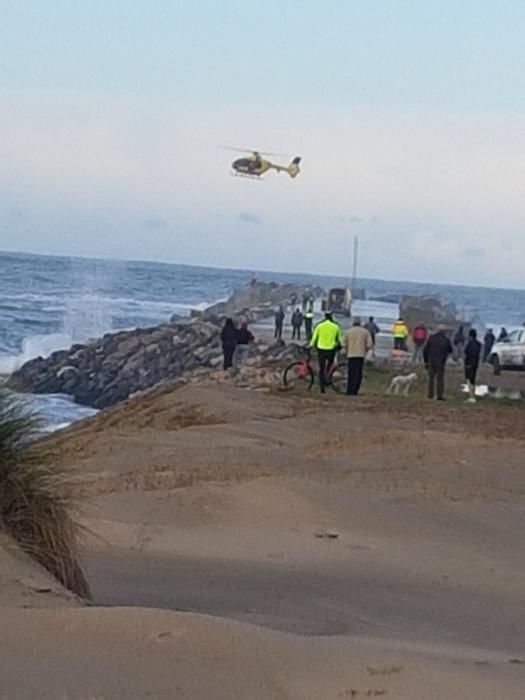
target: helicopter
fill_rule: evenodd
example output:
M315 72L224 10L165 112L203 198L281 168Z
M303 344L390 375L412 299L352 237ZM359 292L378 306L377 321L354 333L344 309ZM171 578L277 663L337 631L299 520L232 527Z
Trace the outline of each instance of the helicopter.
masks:
M291 178L295 178L299 174L300 170L299 165L302 157L295 157L288 166L281 165L273 163L265 158L263 158L259 152L255 150L231 148L227 147L227 149L252 154L248 157L238 158L232 162L233 175L258 179L270 170L274 170L278 172L287 172ZM283 157L285 154L268 153L267 156L279 156Z

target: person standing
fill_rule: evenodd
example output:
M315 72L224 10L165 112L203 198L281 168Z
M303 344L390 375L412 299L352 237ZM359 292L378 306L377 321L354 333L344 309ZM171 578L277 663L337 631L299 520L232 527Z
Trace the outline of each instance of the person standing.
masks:
M433 400L435 391L437 391L437 400L444 400L444 386L445 370L447 359L452 354L453 349L449 339L446 334L444 326L440 325L436 333L430 336L424 348L423 354L425 366L428 371L428 398Z
M240 328L236 334L236 346L234 358L235 367L239 368L249 351L250 345L254 343L255 339L248 327L248 322L242 322Z
M346 331L344 335L342 345L347 355L348 363L347 395L358 395L362 381L363 369L365 359L368 352L373 349L374 343L371 334L367 328L361 326L361 321L359 317L355 317L351 328Z
M498 343L501 342L505 341L508 336L508 333L505 327L502 327L501 329L498 337L497 340Z
M460 325L457 330L454 336L453 341L453 359L458 363L462 360L465 344L465 340L464 329L463 325Z
M285 313L282 305L280 305L276 312L274 317L275 319L275 327L274 338L278 340L282 339L283 326L285 318Z
M293 314L291 319L292 329L292 340L301 340L301 329L303 322L303 315L298 306Z
M311 340L313 330L313 326L314 314L312 306L309 306L307 310L305 311L304 316L305 335L308 342Z
M423 349L426 342L428 338L428 331L425 325L421 322L415 326L412 334L412 338L414 346L413 361L415 363L422 361L423 357Z
M323 321L317 324L310 342L310 347L317 349L319 364L319 380L321 393L325 393L327 369L333 365L337 351L339 350L341 341L341 330L339 325L333 321L332 313L327 312Z
M495 336L492 327L487 332L484 337L483 350L483 356L482 360L485 364L490 358L491 353L494 345L496 341L496 337Z
M465 379L466 379L469 392L469 396L468 403L476 403L475 393L476 385L476 378L479 365L482 348L481 344L477 339L477 334L475 329L471 329L469 332L469 339L464 350L464 357Z
M403 319L400 317L393 325L392 329L392 333L394 341L394 350L407 352L408 348L407 345L407 341L409 334L409 330L407 325Z
M372 340L373 346L375 349L376 341L376 337L380 330L379 326L377 325L373 316L370 316L367 322L364 327L369 333Z
M223 363L224 370L227 370L233 366L233 358L237 343L237 330L231 318L227 318L221 332L221 343L222 345L224 362Z

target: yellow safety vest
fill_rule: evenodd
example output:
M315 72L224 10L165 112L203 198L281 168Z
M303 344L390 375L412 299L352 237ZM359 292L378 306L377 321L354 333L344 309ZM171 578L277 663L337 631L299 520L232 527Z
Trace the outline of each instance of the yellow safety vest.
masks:
M404 338L408 337L408 329L407 325L403 322L396 322L393 326L392 333L395 338Z
M333 321L325 320L316 325L310 344L311 347L314 347L320 350L334 350L340 342L341 336L341 330L339 325Z

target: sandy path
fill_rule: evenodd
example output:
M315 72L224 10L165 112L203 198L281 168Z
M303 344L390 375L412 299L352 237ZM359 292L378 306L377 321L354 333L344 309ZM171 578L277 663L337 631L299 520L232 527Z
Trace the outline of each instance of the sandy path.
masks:
M37 611L8 611L2 618L4 625L0 688L12 688L0 697L21 700L74 700L128 698L165 698L229 700L337 700L341 698L384 698L388 700L466 700L520 699L525 678L525 666L499 654L483 653L467 648L410 644L341 638L298 638L223 620L151 610L122 608L113 610Z
M521 548L521 533L513 525L525 519L525 508L520 504L434 504L414 499L356 495L342 482L324 485L304 479L272 479L231 486L209 484L180 490L175 499L164 493L150 494L140 506L138 497L134 503L135 519L124 513L125 522L104 521L100 531L113 538L113 546L91 548L87 561L96 602L103 605L133 605L200 612L250 622L303 635L359 635L415 641L422 643L464 644L487 650L521 654L525 648L524 557L515 555ZM118 513L120 496L110 496L106 507L112 514ZM186 511L201 512L195 523L184 525ZM329 532L338 534L336 539L315 536ZM142 520L139 536L133 521Z

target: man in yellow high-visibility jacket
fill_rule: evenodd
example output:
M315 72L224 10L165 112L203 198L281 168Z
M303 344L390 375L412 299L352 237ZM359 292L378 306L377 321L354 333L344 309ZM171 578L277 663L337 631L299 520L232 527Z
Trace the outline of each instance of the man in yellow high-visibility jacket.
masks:
M317 349L319 362L319 377L321 393L325 393L327 370L331 367L334 362L336 354L341 346L341 329L339 325L333 321L332 313L326 313L323 321L317 324L310 342L310 347Z
M394 350L408 351L407 340L409 336L409 329L407 325L404 320L400 317L392 326L392 333L394 341Z

